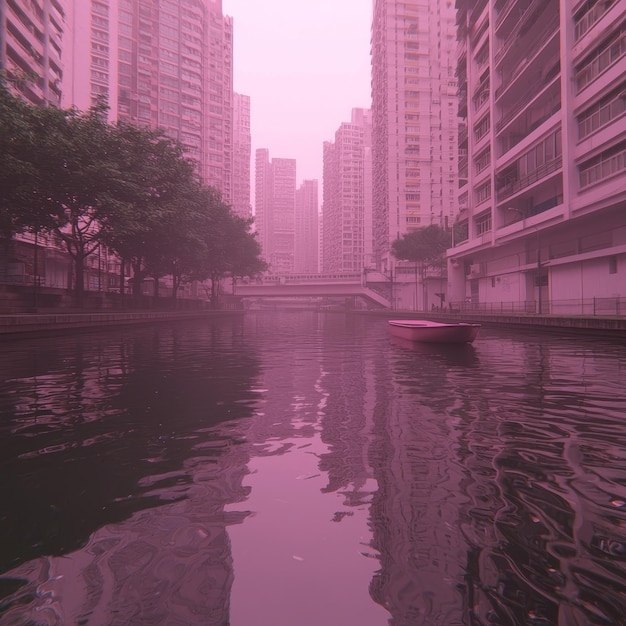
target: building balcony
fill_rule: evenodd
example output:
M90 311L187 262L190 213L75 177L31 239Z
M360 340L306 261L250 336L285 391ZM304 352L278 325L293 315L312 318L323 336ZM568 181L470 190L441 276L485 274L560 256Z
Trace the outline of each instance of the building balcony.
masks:
M560 74L560 60L547 70L539 84L535 83L536 88L532 90L527 89L514 100L512 107L506 107L506 102L500 103L504 112L501 118L496 124L496 133L499 133L530 105L534 109L546 109L542 103L547 103L547 109L538 116L533 116L533 121L529 124L524 120L519 125L518 133L523 136L532 131L531 126L537 127L551 115L560 109L560 83L558 79ZM541 122L537 120L543 118Z
M623 175L624 170L626 170L626 141L623 141L615 147L605 151L593 159L582 165L579 170L579 182L581 190L585 190L595 184L618 175Z
M531 186L553 173L561 169L562 165L562 157L560 156L537 168L525 176L502 185L496 187L496 197L498 202L502 201Z
M524 75L524 90L527 90L528 84L536 82L530 70L533 66L538 66L534 73L539 75L540 80L546 73L545 68L554 68L554 59L559 59L559 41L558 18L550 23L532 43L523 46L524 56L514 66L501 66L502 83L496 90L495 95L497 100L520 76Z
M509 0L504 2L502 6L497 15L495 23L496 30L500 28L506 19L512 16L512 7L520 0Z
M575 40L578 41L607 13L616 2L616 0L603 0L597 2L590 7L587 5L587 9L575 16Z
M619 67L626 54L626 26L622 26L611 38L596 49L592 59L583 66L580 66L576 69L574 78L576 86L576 92L579 94L599 77L607 72L614 67Z

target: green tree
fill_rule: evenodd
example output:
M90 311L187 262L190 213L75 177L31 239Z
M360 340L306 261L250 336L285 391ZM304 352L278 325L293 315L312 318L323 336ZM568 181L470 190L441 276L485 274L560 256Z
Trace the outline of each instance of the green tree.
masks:
M451 245L451 231L443 229L435 224L430 226L408 233L393 242L392 247L392 253L397 259L415 262L415 289L417 298L418 280L418 267L424 285L426 267L442 267L442 261L444 253ZM426 304L426 290L424 286L424 304ZM439 295L443 302L443 289Z
M54 221L51 229L73 259L75 271L75 290L77 303L81 304L84 288L85 259L97 251L110 227L119 220L120 215L128 212L136 192L133 182L119 157L124 148L105 116L105 107L97 106L84 113L68 110L55 130L56 158L50 161L48 167L39 167L40 181L37 200L47 208Z
M172 260L179 255L193 229L188 215L200 201L201 188L194 170L194 163L183 156L182 147L177 143L165 137L162 132L144 129L120 122L113 131L118 139L119 152L116 157L121 167L126 173L129 193L125 210L117 212L117 219L108 223L104 236L106 244L133 268L133 294L138 295L143 278L150 276L155 277L155 295L158 295L158 277L170 273Z
M261 248L254 234L250 232L253 220L242 218L234 214L231 208L222 201L219 193L213 190L210 203L198 224L198 229L205 249L189 277L202 281L211 279L211 301L214 307L218 305L220 284L224 278L231 277L234 281L238 277L257 275L267 269L267 264L260 258Z
M80 305L84 291L85 259L99 249L107 225L115 221L121 211L126 210L132 193L127 172L118 158L121 151L118 138L106 119L107 106L101 102L85 113L72 109L61 109L53 106L39 107L28 105L2 88L0 92L0 122L2 126L2 193L0 197L1 223L6 234L25 231L53 233L73 261L76 300Z
M400 260L406 260L415 262L421 264L422 267L438 265L442 256L451 245L451 232L436 225L429 226L406 234L400 238L395 240L392 245L392 252L393 256Z
M37 232L53 228L54 220L49 213L49 208L39 201L37 190L41 183L40 170L46 168L56 157L55 143L56 137L54 129L63 123L64 115L59 109L34 107L13 94L0 81L0 234L8 238L15 233L26 232Z

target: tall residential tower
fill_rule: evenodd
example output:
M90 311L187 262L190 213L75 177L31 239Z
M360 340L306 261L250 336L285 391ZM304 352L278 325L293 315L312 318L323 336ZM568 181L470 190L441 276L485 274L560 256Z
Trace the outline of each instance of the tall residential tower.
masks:
M377 265L384 271L391 266L390 249L393 241L407 232L432 224L444 226L456 212L458 128L457 107L455 16L454 0L407 0L401 3L394 0L373 0L372 43L373 182L374 250Z
M370 263L372 254L372 238L371 217L372 213L371 192L371 111L363 109L353 109L350 123L342 123L336 132L334 142L325 142L323 149L323 205L322 209L324 217L323 246L323 272L359 272Z
M205 183L220 190L226 202L232 202L233 123L232 19L222 14L221 0L90 0L66 0L68 26L64 41L67 71L63 80L63 103L86 111L100 96L108 99L111 119L123 119L152 128L162 127L167 135L182 142L187 155L197 161L199 174Z
M251 139L250 116L250 96L234 93L233 120L233 165L232 206L234 213L245 219L251 217Z
M61 105L61 86L66 65L62 61L64 36L67 29L65 2L61 0L40 0L36 2L18 2L1 0L0 5L0 70L4 72L9 87L31 104L43 106L47 103Z
M319 226L318 203L318 180L304 180L301 185L296 191L294 235L294 273L302 273L313 274L318 272L319 254Z
M274 158L270 161L268 149L257 149L255 156L255 222L263 257L269 264L269 271L276 274L294 273L295 253L295 212L296 190L296 163L295 159Z

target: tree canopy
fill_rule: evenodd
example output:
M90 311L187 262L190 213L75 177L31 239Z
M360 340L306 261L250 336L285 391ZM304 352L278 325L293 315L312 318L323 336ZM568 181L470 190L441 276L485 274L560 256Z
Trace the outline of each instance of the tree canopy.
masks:
M451 246L451 236L450 232L436 225L431 225L424 228L405 234L400 238L395 240L392 245L392 253L397 259L411 261L420 263L424 266L437 264L446 250Z
M99 103L86 112L52 107L41 108L27 104L0 83L0 235L7 237L20 232L51 232L72 258L75 269L75 288L79 301L84 287L84 260L103 244L132 266L136 279L136 293L142 277L172 275L175 295L179 285L188 280L218 279L227 276L253 276L267 267L260 257L260 246L251 230L252 220L239 219L222 200L219 191L203 185L196 175L194 162L184 157L181 145L161 133L122 122L111 124L106 119L107 106Z

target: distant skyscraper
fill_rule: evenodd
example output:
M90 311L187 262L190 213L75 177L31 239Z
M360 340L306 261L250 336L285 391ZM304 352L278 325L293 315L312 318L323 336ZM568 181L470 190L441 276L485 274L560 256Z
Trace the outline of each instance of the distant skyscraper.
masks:
M324 217L323 251L323 272L361 271L368 263L372 253L371 154L371 111L362 109L353 109L351 123L342 123L336 133L334 142L325 142L323 150L324 159L323 168L323 205L322 209Z
M295 159L272 158L273 181L274 246L270 256L270 267L274 273L290 273L294 272L295 238L295 203L296 181L296 163Z
M304 180L302 184L296 191L295 214L295 236L294 259L294 272L299 273L318 273L319 246L318 241L319 237L318 200L318 180Z
M65 68L62 61L63 39L67 27L66 22L65 2L61 0L40 0L36 2L20 2L0 0L0 67L11 90L32 104L42 106L48 103L59 106L61 102L61 82Z
M198 171L204 182L220 190L226 203L232 201L233 121L232 19L222 15L221 0L182 0L178 2L162 0L66 0L68 7L68 30L64 42L67 71L63 80L63 99L65 106L74 105L85 111L100 96L107 97L112 119L125 119L151 128L162 127L167 135L182 142L187 155L198 161Z
M269 258L268 254L272 247L273 222L272 199L272 171L268 149L257 149L255 155L255 229L258 234L259 240L262 250L262 254L264 259L269 262Z
M240 216L246 218L251 217L251 192L250 188L251 176L251 140L250 117L250 96L234 93L233 120L233 181L232 206L235 213Z
M256 228L260 235L263 258L269 263L271 273L292 273L294 269L295 221L296 163L294 159L275 158L270 161L268 149L257 149L255 160L255 202Z
M377 262L384 269L390 265L389 253L392 242L404 233L432 224L445 225L445 220L455 214L457 173L456 168L458 127L455 70L456 48L455 9L453 0L409 0L400 3L393 0L374 0L372 30L372 70L374 251Z

